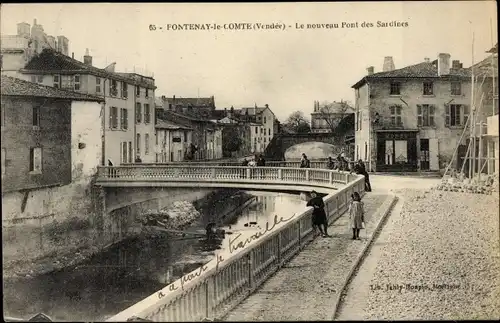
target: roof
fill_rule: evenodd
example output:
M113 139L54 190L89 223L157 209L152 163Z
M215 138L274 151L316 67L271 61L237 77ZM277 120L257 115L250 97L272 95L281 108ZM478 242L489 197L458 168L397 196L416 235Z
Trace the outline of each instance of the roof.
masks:
M98 68L84 63L58 52L52 49L46 48L42 52L31 59L21 71L23 73L57 72L59 73L63 72L84 73L91 74L102 77L106 77L153 89L157 87L153 85L151 83L152 78L144 76L139 76L147 80L142 81L133 75L139 75L134 73L117 73Z
M487 51L487 53L498 53L498 42L494 47Z
M174 122L158 119L157 118L157 123L155 126L155 128L161 129L176 130L192 130L192 128L174 123Z
M320 107L320 111L314 111L311 113L312 115L319 114L346 114L353 113L355 112L354 108L349 105L348 104L346 108L344 108L344 102L332 102L330 107L327 108L327 110L322 110L326 107L324 106Z
M243 107L239 109L235 109L235 111L237 111L241 113L242 114L247 114L248 111L248 115L253 115L260 114L267 108L265 107Z
M196 98L192 98L172 97L170 98L166 97L162 97L163 101L165 101L170 104L174 104L180 106L204 107L211 107L215 105L214 99L213 95L212 97Z
M432 62L424 62L413 65L408 66L400 69L396 69L391 71L375 73L364 77L362 79L352 86L352 88L359 88L368 81L373 79L408 78L424 78L455 77L471 78L471 73L469 68L450 68L450 75L438 76L437 60Z
M474 75L479 75L490 76L490 78L493 74L491 73L494 72L495 77L498 77L498 56L494 54L491 55L479 62L475 64L471 67L474 71Z
M104 98L76 92L60 89L26 81L20 79L2 75L1 78L1 95L4 96L33 97L40 97L72 100L77 101L89 101L104 102Z

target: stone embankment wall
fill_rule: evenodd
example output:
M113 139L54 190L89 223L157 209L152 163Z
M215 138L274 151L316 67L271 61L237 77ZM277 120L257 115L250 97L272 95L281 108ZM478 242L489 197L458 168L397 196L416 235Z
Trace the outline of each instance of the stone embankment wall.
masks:
M65 186L46 188L25 192L6 193L2 197L2 239L4 266L4 277L35 275L61 268L81 261L92 254L122 240L136 235L141 232L141 223L136 217L147 210L167 208L176 201L194 202L204 197L214 190L207 189L202 190L188 189L163 189L159 190L143 188L108 191L93 185L93 181L83 180ZM106 208L108 203L112 209Z

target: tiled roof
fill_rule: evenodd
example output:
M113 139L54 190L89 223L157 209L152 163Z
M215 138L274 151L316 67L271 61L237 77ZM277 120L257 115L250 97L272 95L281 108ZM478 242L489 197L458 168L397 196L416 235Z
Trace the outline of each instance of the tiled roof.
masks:
M495 77L498 77L498 56L496 55L490 55L490 56L479 62L473 65L474 76L475 75L480 75L489 76L493 75L493 71L495 75Z
M266 108L267 107L243 107L239 109L235 109L236 112L237 110L240 114L245 115L247 114L247 110L248 111L248 115L254 115L262 113Z
M176 130L192 130L192 128L174 123L174 122L158 119L155 128L161 129Z
M150 88L157 88L151 86L150 82L141 82L130 76L130 73L116 73L107 71L84 63L58 52L51 49L44 49L40 54L33 57L21 71L25 73L42 71L40 72L55 72L68 71L92 74L103 77L109 77L117 80L124 81Z
M53 98L83 101L91 101L104 102L104 99L99 97L60 89L42 85L11 77L3 75L1 77L1 95L10 96L39 97Z
M373 79L396 78L436 78L441 77L438 75L437 60L432 62L424 62L413 65L408 66L400 69L396 69L391 71L375 73L364 77L362 79L352 86L352 88L358 88L362 85L368 80ZM451 68L449 75L445 75L446 77L450 76L461 77L471 77L470 69L466 68Z
M166 97L162 99L164 99L168 104L174 104L180 106L191 106L195 108L198 107L210 107L214 105L215 105L213 97L197 98L189 98L175 97L175 100L172 96L171 98Z

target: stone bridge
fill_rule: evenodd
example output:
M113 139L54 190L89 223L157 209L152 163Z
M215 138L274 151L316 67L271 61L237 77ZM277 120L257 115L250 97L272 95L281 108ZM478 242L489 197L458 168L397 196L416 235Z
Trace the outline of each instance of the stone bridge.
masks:
M334 132L326 133L298 133L288 134L282 133L278 134L271 140L264 153L265 159L272 160L284 160L285 152L291 147L295 145L310 142L319 142L333 145L335 151L339 151L347 146L354 137L354 113L344 118L337 127ZM348 146L347 149L351 149ZM325 158L329 156L324 156Z

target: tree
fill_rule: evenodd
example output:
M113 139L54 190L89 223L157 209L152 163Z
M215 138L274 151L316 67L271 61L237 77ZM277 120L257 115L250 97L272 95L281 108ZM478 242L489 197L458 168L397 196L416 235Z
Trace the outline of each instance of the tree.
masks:
M320 120L325 120L331 133L335 131L339 124L344 118L353 113L353 109L350 103L346 101L341 100L340 102L329 102L325 101L320 104L318 102L319 108L317 112Z
M287 131L293 133L307 133L311 132L310 125L309 121L305 118L303 113L300 111L295 111L288 117L286 121L283 125L283 128Z
M242 144L242 140L240 137L240 130L238 126L234 125L229 125L223 128L222 137L222 145L223 153L225 157L232 157L232 153L239 151Z

